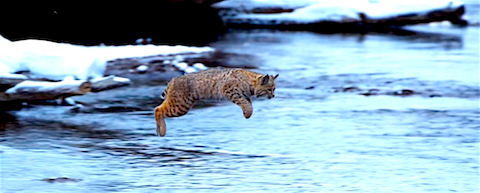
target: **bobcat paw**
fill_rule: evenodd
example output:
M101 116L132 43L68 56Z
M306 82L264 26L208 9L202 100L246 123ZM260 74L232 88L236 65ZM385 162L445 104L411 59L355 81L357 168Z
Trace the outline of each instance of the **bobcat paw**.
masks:
M253 112L244 112L244 115L246 119L249 119L251 117L252 113Z

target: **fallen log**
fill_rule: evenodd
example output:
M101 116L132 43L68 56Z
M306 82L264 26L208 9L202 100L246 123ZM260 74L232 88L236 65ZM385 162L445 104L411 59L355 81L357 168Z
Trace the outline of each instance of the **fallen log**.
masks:
M361 32L383 30L395 27L435 22L448 21L455 25L464 26L468 24L467 21L462 19L465 12L465 5L452 5L438 6L429 10L415 10L399 12L379 14L371 11L373 9L381 9L382 3L371 3L364 5L364 9L355 7L342 5L331 6L325 5L324 7L317 5L307 6L291 8L292 7L274 7L270 6L262 7L256 7L245 10L235 4L223 6L213 6L218 9L224 23L227 27L241 29L268 29L291 30L305 30L321 32Z
M419 24L443 21L449 21L453 24L464 26L467 25L467 21L460 19L465 12L465 8L463 5L458 8L454 9L455 8L448 8L430 11L425 13L411 14L401 15L393 17L388 18L372 19L368 17L365 13L360 13L359 16L360 16L362 25L368 25L377 27L381 27L402 26Z
M5 75L0 75L0 92L3 92L12 87L13 87L21 82L25 81L28 78L24 76L16 74L9 74L7 75L3 74Z
M98 92L115 88L125 86L131 84L131 83L130 79L126 78L119 77L111 75L111 76L104 77L91 80L91 92Z
M27 80L20 83L0 94L0 101L25 101L48 100L54 100L60 98L66 98L72 96L82 95L91 91L91 82L71 80L58 82L36 81Z
M132 82L128 79L114 76L109 76L107 77L99 78L88 81L68 79L58 82L31 80L25 80L2 78L0 82L0 87L11 87L4 91L0 91L0 102L5 102L12 101L19 102L40 101L61 99L63 100L68 97L82 95L91 92L98 92L115 88L128 85Z

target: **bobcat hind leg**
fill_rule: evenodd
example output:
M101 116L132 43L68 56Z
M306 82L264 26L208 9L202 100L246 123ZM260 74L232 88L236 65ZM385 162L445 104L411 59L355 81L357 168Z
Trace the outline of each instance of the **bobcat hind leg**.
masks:
M165 119L167 117L177 117L182 116L188 113L188 112L193 105L194 104L194 100L190 98L183 100L177 99L179 100L173 100L172 97L167 96L166 98L161 105L156 107L155 110L155 117L157 125L156 130L157 135L161 137L165 136L166 132L166 128Z

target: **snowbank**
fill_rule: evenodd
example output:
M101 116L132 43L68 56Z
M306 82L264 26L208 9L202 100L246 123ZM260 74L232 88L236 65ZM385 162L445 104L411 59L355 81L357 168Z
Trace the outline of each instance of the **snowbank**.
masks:
M15 77L19 77L23 75L15 75L14 73L22 71L29 71L32 77L30 78L43 78L53 80L61 80L68 76L73 76L78 79L85 80L89 78L95 78L102 77L108 60L123 58L141 57L157 55L171 55L193 53L213 52L212 48L206 47L168 46L145 45L125 46L94 46L90 47L70 44L52 42L41 40L25 40L12 42L0 36L0 78Z
M249 22L254 24L291 23L312 23L324 21L341 22L353 20L361 21L359 14L363 14L367 16L371 19L381 19L403 15L414 14L421 14L430 11L449 8L454 9L458 8L463 5L463 2L456 0L405 0L401 1L381 0L339 0L335 1L319 0L301 0L297 1L287 0L275 0L271 1L263 0L227 0L211 5L215 8L229 10L224 16L224 21L233 23L238 22ZM285 11L284 13L264 14L251 13L260 9L285 9L283 10L295 9L292 11Z
M269 8L274 9L278 8L287 9L294 9L307 6L319 2L319 0L225 0L211 5L215 8L220 9L235 9L242 10L248 12L261 8Z

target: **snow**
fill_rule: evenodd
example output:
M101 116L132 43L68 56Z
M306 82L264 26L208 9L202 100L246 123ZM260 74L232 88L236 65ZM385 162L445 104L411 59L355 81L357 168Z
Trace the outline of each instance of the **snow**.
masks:
M0 71L0 79L4 78L7 79L27 79L27 77L23 75L19 74L10 74L8 73L2 74L3 71Z
M89 81L93 83L91 84L96 84L96 83L109 81L110 82L124 83L129 84L131 83L131 79L119 77L112 75L109 76L96 78Z
M192 73L197 72L197 69L196 69L192 67L188 67L183 71L186 73Z
M76 101L70 98L66 98L65 97L64 102L69 105L74 106L76 105ZM59 102L59 103L60 104L62 101Z
M188 64L184 62L179 62L181 63L174 63L174 67L175 66L181 70L184 71L188 66Z
M137 67L136 70L140 72L146 72L148 70L148 66L144 65L141 65Z
M242 9L246 11L250 11L255 9L258 8L274 8L295 9L300 7L304 7L318 2L318 0L227 0L212 5L212 7L219 9L227 9L229 8Z
M106 60L112 60L120 58L129 58L150 56L161 55L176 55L182 57L177 54L187 54L191 53L196 54L200 53L211 52L215 50L210 47L191 47L179 45L172 46L162 45L128 45L126 46L100 46L86 47L93 51L97 53L97 57Z
M42 40L25 40L12 42L0 35L0 77L10 77L14 76L19 77L24 76L12 74L21 71L28 71L32 74L33 78L44 78L54 80L61 80L67 76L73 76L77 79L85 80L89 78L93 78L102 77L105 69L107 61L122 58L129 58L162 55L171 55L197 53L212 52L214 48L206 47L168 46L166 45L138 45L116 46L85 46L62 43L58 43Z
M183 58L176 58L176 60L174 60L173 59L172 64L180 70L186 73L190 73L197 72L199 71L208 69L206 66L201 63L196 63L191 66L189 66L189 64L185 62L179 62L177 59L183 60Z
M200 63L196 63L192 65L193 67L199 70L206 70L209 68L204 65L205 64Z
M233 22L247 22L261 24L271 24L273 21L279 23L285 22L306 23L311 23L321 21L330 21L341 22L349 19L360 20L359 13L363 13L373 19L387 18L396 16L417 13L423 13L439 9L448 8L458 8L464 3L457 0L404 0L400 1L382 0L339 0L335 1L319 0L302 0L298 1L286 0L274 0L270 1L264 0L227 0L211 5L215 8L222 9L231 9L239 11L236 14L223 16ZM296 9L292 12L271 14L249 14L249 12L255 9L267 9L269 8Z
M38 92L36 93L45 92L50 92L56 90L62 90L66 91L68 90L72 90L72 92L77 92L80 85L84 81L69 80L67 79L62 81L58 82L33 81L27 80L20 83L11 88L10 88L4 93L11 94L18 94L24 92Z
M117 82L130 84L131 82L131 80L127 78L118 77L114 76L113 79L113 81Z
M198 71L194 68L190 67L187 63L183 62L179 62L178 60L175 60L171 63L175 66L180 70L186 73L192 73ZM183 59L184 58L180 59L183 60Z
M180 62L184 61L184 57L180 55L176 55L175 58L176 61Z

